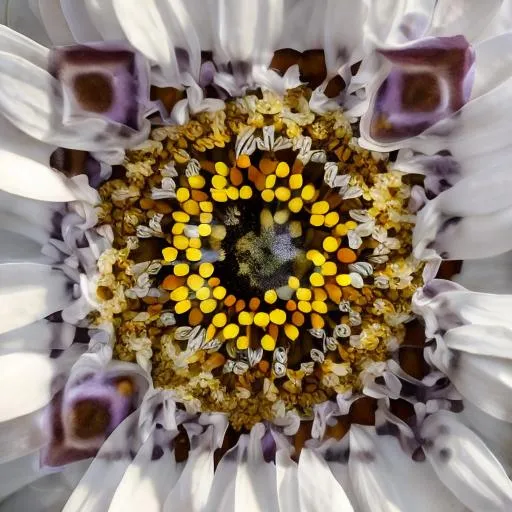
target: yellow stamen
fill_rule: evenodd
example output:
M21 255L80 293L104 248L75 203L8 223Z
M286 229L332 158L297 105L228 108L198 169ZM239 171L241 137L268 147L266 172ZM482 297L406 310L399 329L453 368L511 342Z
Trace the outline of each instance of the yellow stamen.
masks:
M300 197L296 197L296 198L291 199L288 204L288 207L291 212L296 213L300 212L303 206L303 202L301 198Z
M298 338L299 334L299 329L295 326L291 324L286 324L284 328L285 335L292 341L294 341Z
M211 197L214 201L219 202L227 202L228 198L226 190L222 189L224 190L211 189L210 194L211 192Z
M184 250L188 248L189 246L189 239L185 236L182 235L178 235L173 237L173 245L179 250Z
M337 236L345 236L348 232L349 231L345 224L338 224L334 229L334 234Z
M276 302L278 298L276 291L272 289L273 290L267 290L264 295L264 299L266 303L272 304Z
M192 274L188 276L187 280L187 284L190 289L194 291L196 291L203 287L205 282L204 278L197 274Z
M170 293L170 299L176 302L182 301L188 298L189 292L189 290L187 286L181 286Z
M200 213L199 217L199 221L204 224L209 224L212 222L213 218L213 217L212 213Z
M187 201L190 197L190 192L188 188L187 188L182 187L177 189L176 193L176 197L179 202L183 202Z
M323 247L326 252L330 252L330 253L334 252L338 249L339 243L339 242L336 238L329 236L323 240Z
M281 201L285 202L289 200L291 196L291 190L285 187L278 187L275 192L275 195L278 200Z
M218 313L213 316L212 320L212 324L219 328L220 328L224 327L227 323L227 317L225 313Z
M183 234L185 226L185 224L177 222L178 223L173 224L171 231L173 235L179 235Z
M323 225L325 220L324 216L315 214L316 215L311 215L310 219L310 223L312 226L319 227Z
M190 199L185 202L182 206L183 210L189 215L192 216L199 215L200 213L200 209L199 204L197 201Z
M333 227L337 225L339 221L339 214L336 212L330 212L325 216L324 225L329 228Z
M265 180L265 188L270 189L271 189L275 186L276 182L276 176L275 174L271 174L267 176Z
M322 301L313 301L312 304L312 309L318 313L322 314L326 314L328 310L326 303Z
M189 222L190 218L190 217L187 213L180 211L176 211L172 213L173 220L180 223L185 223Z
M229 175L229 169L227 165L223 162L216 162L215 165L215 170L217 173L217 174L225 177Z
M337 264L331 261L328 261L322 265L321 270L322 275L327 276L333 276L337 274Z
M210 288L205 286L196 291L196 298L201 301L204 301L210 298L211 292Z
M222 300L226 296L227 292L226 288L222 286L217 286L213 291L213 297L218 300Z
M194 248L188 248L186 251L186 257L188 261L195 262L200 261L202 257L202 253L200 249Z
M189 300L182 300L184 301L177 302L175 306L175 313L178 314L182 314L190 310L191 306L191 301Z
M219 224L217 225L212 226L212 231L211 236L217 240L222 240L226 237L227 231L225 226Z
M298 288L296 292L297 299L300 301L307 301L311 300L312 294L311 290L308 288Z
M188 275L189 271L189 265L186 263L179 263L174 266L173 270L175 275L181 277Z
M273 217L271 211L266 208L264 208L260 213L260 221L261 227L267 229L272 227L273 225Z
M289 185L290 189L295 190L301 189L303 185L303 176L300 174L294 174L290 176L289 181Z
M245 185L241 187L239 195L240 195L240 199L245 200L249 199L252 197L253 191L251 187L247 185Z
M228 324L223 330L223 335L225 339L232 339L238 336L240 329L238 325L234 324Z
M300 311L303 313L310 313L312 309L311 303L307 301L299 301L297 306L298 306L299 311Z
M249 168L251 164L250 158L249 156L245 154L241 154L238 158L236 162L237 166L242 169Z
M162 250L162 254L164 261L169 262L171 262L175 260L177 256L178 252L176 248L172 247L167 247Z
M212 213L213 211L213 203L209 201L201 201L199 204L201 211L208 213Z
M356 228L359 225L354 221L349 221L345 223L345 225L348 230L352 230Z
M324 264L326 260L325 256L317 250L313 249L309 250L306 254L306 258L311 261L312 261L315 266L320 266Z
M212 185L215 189L225 189L228 184L227 180L224 176L220 175L217 175L213 176L211 181Z
M351 279L350 275L346 274L341 274L337 276L336 275L336 280L339 285L342 286L349 286L351 283Z
M200 276L206 279L210 277L213 273L214 271L214 267L212 263L206 262L205 263L201 263L199 267L199 272Z
M208 224L200 224L198 228L198 232L201 237L208 237L211 233L212 230L210 225Z
M309 279L311 284L314 286L323 286L324 284L324 277L319 273L316 272L311 274Z
M301 195L304 201L308 202L312 201L315 196L316 192L315 188L312 184L308 184L302 188L302 190Z
M273 190L269 189L266 189L261 192L261 197L263 200L264 201L269 203L273 201L275 195Z
M290 172L290 170L289 165L285 162L279 162L279 163L276 168L275 172L276 174L279 178L283 178L287 176Z
M195 176L190 176L188 179L189 186L193 189L201 189L205 186L206 182L204 177L200 175L193 175Z
M230 186L226 191L229 199L234 201L239 199L239 191L236 187L232 186Z
M300 286L300 281L297 277L293 276L290 276L288 279L288 286L294 290L299 288Z
M252 325L253 321L253 314L247 311L243 311L239 313L238 317L238 321L240 325L247 326Z
M269 316L271 322L277 325L283 325L286 321L286 313L284 310L278 309L274 309L276 310L271 311Z
M266 334L262 337L261 342L261 347L266 351L273 351L275 348L276 344L276 340L269 335L270 334Z
M202 243L200 239L198 238L193 238L189 240L189 247L193 249L199 249L202 247Z
M264 312L258 312L254 317L254 324L258 326L263 328L267 326L270 320L268 314Z
M289 225L289 232L291 237L294 238L298 238L302 236L302 225L300 221L291 221Z
M328 213L330 208L329 203L326 201L320 201L316 202L312 205L311 210L313 214L324 215Z
M278 210L274 215L274 220L276 224L281 225L285 224L289 219L290 213L288 210Z
M249 338L246 336L241 336L237 338L236 345L238 350L245 350L249 348Z
M200 302L200 308L203 313L207 314L211 313L216 309L217 305L217 301L214 299L207 299Z

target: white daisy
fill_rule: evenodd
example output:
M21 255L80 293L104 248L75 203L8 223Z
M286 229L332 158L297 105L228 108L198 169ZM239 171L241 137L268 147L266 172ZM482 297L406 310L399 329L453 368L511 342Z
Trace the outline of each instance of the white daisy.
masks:
M286 0L247 1L9 0L0 3L4 25L0 25L0 129L0 511L234 510L505 511L512 509L511 452L512 428L509 299L511 230L508 166L511 82L512 8L509 0L406 0L402 1Z

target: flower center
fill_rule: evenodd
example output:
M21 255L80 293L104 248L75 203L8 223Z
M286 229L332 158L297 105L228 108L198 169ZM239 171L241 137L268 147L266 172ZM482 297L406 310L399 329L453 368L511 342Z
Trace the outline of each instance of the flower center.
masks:
M171 388L193 410L228 412L234 428L247 427L263 419L273 419L293 410L302 416L311 415L311 407L341 393L359 388L372 365L386 359L404 337L404 323L411 318L410 298L420 283L421 265L410 255L413 218L406 209L410 191L401 174L388 168L384 155L372 155L357 146L353 129L340 111L318 116L309 110L307 89L299 88L280 98L267 93L228 102L224 111L199 114L186 125L154 129L151 140L129 153L123 171L100 188L103 204L99 217L114 228L114 247L100 257L98 321L113 321L116 331L115 355L121 359L151 362L155 387Z

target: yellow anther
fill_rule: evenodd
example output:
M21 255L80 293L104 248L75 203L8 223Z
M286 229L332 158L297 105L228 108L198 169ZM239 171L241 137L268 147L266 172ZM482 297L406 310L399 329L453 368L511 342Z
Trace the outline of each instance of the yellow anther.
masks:
M196 298L201 301L205 301L205 300L210 298L211 292L210 288L205 286L196 291Z
M313 226L318 227L323 226L325 219L326 218L322 215L316 214L310 216L310 224Z
M260 215L260 221L261 227L267 229L273 226L273 222L274 222L272 214L267 208L265 208L261 210Z
M241 336L237 338L236 345L238 350L245 350L249 348L249 338L246 336Z
M185 224L178 222L174 224L173 225L171 231L173 235L179 235L183 234L184 228L185 228Z
M311 303L307 301L299 301L297 305L298 309L303 313L310 313L312 309Z
M294 341L298 338L299 334L299 329L295 326L291 324L286 324L284 328L285 335L292 341Z
M201 201L199 204L200 208L202 212L210 213L213 212L213 203L209 201Z
M269 174L265 179L265 188L270 189L271 189L275 186L277 177L276 176L275 174Z
M275 191L275 195L278 200L281 201L285 202L289 200L291 196L291 194L290 189L289 189L285 187L278 187Z
M323 241L323 247L326 252L330 252L330 253L334 252L338 249L339 245L339 241L335 238L331 236L327 236Z
M270 321L275 324L278 325L283 325L286 321L286 312L283 310L279 309L275 309L270 312Z
M298 289L300 286L300 280L295 276L290 276L288 279L288 286L293 289Z
M245 186L242 186L239 193L240 197L240 199L245 200L249 199L252 197L253 193L253 191L251 187L247 185L243 185Z
M222 300L226 296L227 292L226 288L222 286L218 286L214 288L213 293L213 297L218 300Z
M173 237L173 245L179 250L184 250L188 248L189 246L189 239L185 236L182 235L178 235Z
M302 190L301 195L304 201L309 202L313 200L316 194L316 190L314 186L312 184L308 184L302 188Z
M341 286L349 286L351 283L351 279L350 275L346 274L341 274L337 276L336 277L336 282Z
M326 303L322 301L313 301L312 304L312 310L320 314L326 314L328 310L327 307Z
M188 179L189 186L193 189L202 189L205 185L206 182L204 177L200 175L193 175L195 176L190 176Z
M266 189L262 191L261 194L262 199L266 202L271 202L273 201L275 196L274 191L269 189Z
M239 332L240 332L240 328L238 325L234 324L229 324L223 328L223 335L225 339L232 339L238 336Z
M328 295L325 289L323 288L314 288L313 291L314 300L317 301L323 301L327 300Z
M289 220L290 214L289 210L281 209L283 210L278 210L274 215L274 222L279 225L283 225L284 224Z
M247 326L252 325L253 321L253 316L254 316L251 312L245 311L243 311L239 313L238 318L238 322L240 325Z
M217 301L213 299L207 299L200 302L200 309L203 313L207 314L211 313L216 309L217 305Z
M210 278L214 271L214 267L212 263L206 262L205 263L201 263L199 267L199 275L205 279Z
M206 341L210 341L211 340L215 337L217 331L216 327L212 324L209 324L206 331Z
M170 296L171 300L175 301L176 302L182 301L188 298L189 292L189 290L187 286L180 286L171 292Z
M261 347L266 351L272 351L274 350L276 345L276 341L273 337L268 334L265 334L262 338L260 344L261 342Z
M224 190L211 189L210 194L212 199L216 202L227 202L228 198L226 190L222 189Z
M175 306L175 313L177 314L181 314L185 313L191 309L191 301L189 300L184 300L177 302Z
M334 234L337 236L344 236L348 233L349 229L347 228L345 224L338 224L334 229Z
M296 198L291 199L288 204L288 207L291 212L296 213L300 212L303 206L303 202L301 198L300 197L296 197Z
M331 261L328 261L322 265L321 270L322 275L327 276L333 276L337 274L337 267L336 263Z
M268 325L270 321L268 313L262 312L258 312L254 317L254 324L258 326L263 328L267 326Z
M227 323L227 317L225 313L218 313L213 316L212 320L212 324L216 326L217 328L221 328L225 326Z
M232 186L231 186L227 188L226 192L228 196L229 199L234 201L239 199L239 191L236 187Z
M162 250L162 254L163 258L166 262L171 262L175 260L177 256L178 252L176 248L172 247L167 247Z
M300 221L291 221L288 227L290 235L293 238L298 238L302 236L302 225Z
M201 237L208 237L211 233L212 230L210 225L208 224L200 224L198 227L198 232Z
M236 162L237 166L242 169L247 168L249 168L251 165L250 157L249 156L245 154L241 154L238 158Z
M179 263L174 266L173 270L175 275L179 277L182 277L188 275L190 269L188 264L184 263Z
M324 215L328 213L330 208L329 203L326 201L318 201L313 204L311 208L312 213L315 214Z
M198 202L194 200L190 199L183 203L182 207L185 213L186 212L188 215L192 216L199 215L200 213L200 208Z
M317 250L313 249L308 251L307 250L306 257L308 260L312 261L315 266L320 266L324 264L326 260L325 256Z
M223 162L216 162L215 165L215 171L216 171L218 175L224 176L228 176L229 174L229 169L227 165Z
M193 249L199 249L203 246L202 245L200 238L193 238L189 240L189 247Z
M337 225L339 221L339 214L336 212L329 212L325 217L324 221L324 225L329 228L331 228Z
M285 162L279 162L279 163L276 168L275 172L277 176L277 177L282 178L286 177L290 173L290 169L288 164Z
M276 291L272 289L273 290L267 290L264 295L264 299L266 303L272 304L276 302L278 298Z
M308 288L300 288L296 290L296 296L299 301L307 301L311 300L312 296L312 291Z
M209 224L212 222L213 218L213 217L212 213L202 213L199 215L199 219L201 223L205 224Z
M312 286L323 286L325 281L324 282L324 277L319 273L316 272L311 274L309 279Z
M196 291L203 287L203 286L205 282L204 278L197 274L192 274L188 276L187 281L187 285L191 290Z
M179 202L183 202L187 201L190 197L190 192L188 188L183 187L176 189L176 197Z
M220 175L217 175L213 176L211 181L212 185L215 189L225 189L228 183L227 180L224 176Z
M175 222L181 223L185 223L189 222L190 218L190 216L186 213L182 211L176 211L172 213L172 218L173 218Z
M290 189L295 190L301 189L303 185L303 176L300 174L294 174L290 176L289 181L289 185Z
M346 228L349 230L353 230L359 225L354 221L349 221L345 223Z

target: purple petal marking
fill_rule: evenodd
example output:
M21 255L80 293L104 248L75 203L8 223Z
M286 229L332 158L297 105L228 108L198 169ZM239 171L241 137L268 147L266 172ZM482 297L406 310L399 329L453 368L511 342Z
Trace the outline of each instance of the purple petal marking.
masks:
M467 40L461 35L450 37L429 37L396 49L383 49L378 51L389 60L392 66L388 75L376 93L370 127L370 134L374 140L386 143L393 142L419 134L434 124L458 111L469 99L474 77L475 55Z
M64 97L64 122L70 122L85 115L102 116L114 122L138 129L142 111L149 100L149 89L145 62L142 56L125 46L108 43L97 43L87 46L70 46L57 48L52 51L50 62L50 70L61 83Z
M137 394L134 381L130 378L121 376L114 377L103 374L97 374L89 377L69 388L67 387L56 395L50 404L44 426L48 433L49 441L47 446L42 455L42 465L52 467L61 466L76 461L93 457L107 438L116 428L136 407L135 401Z

